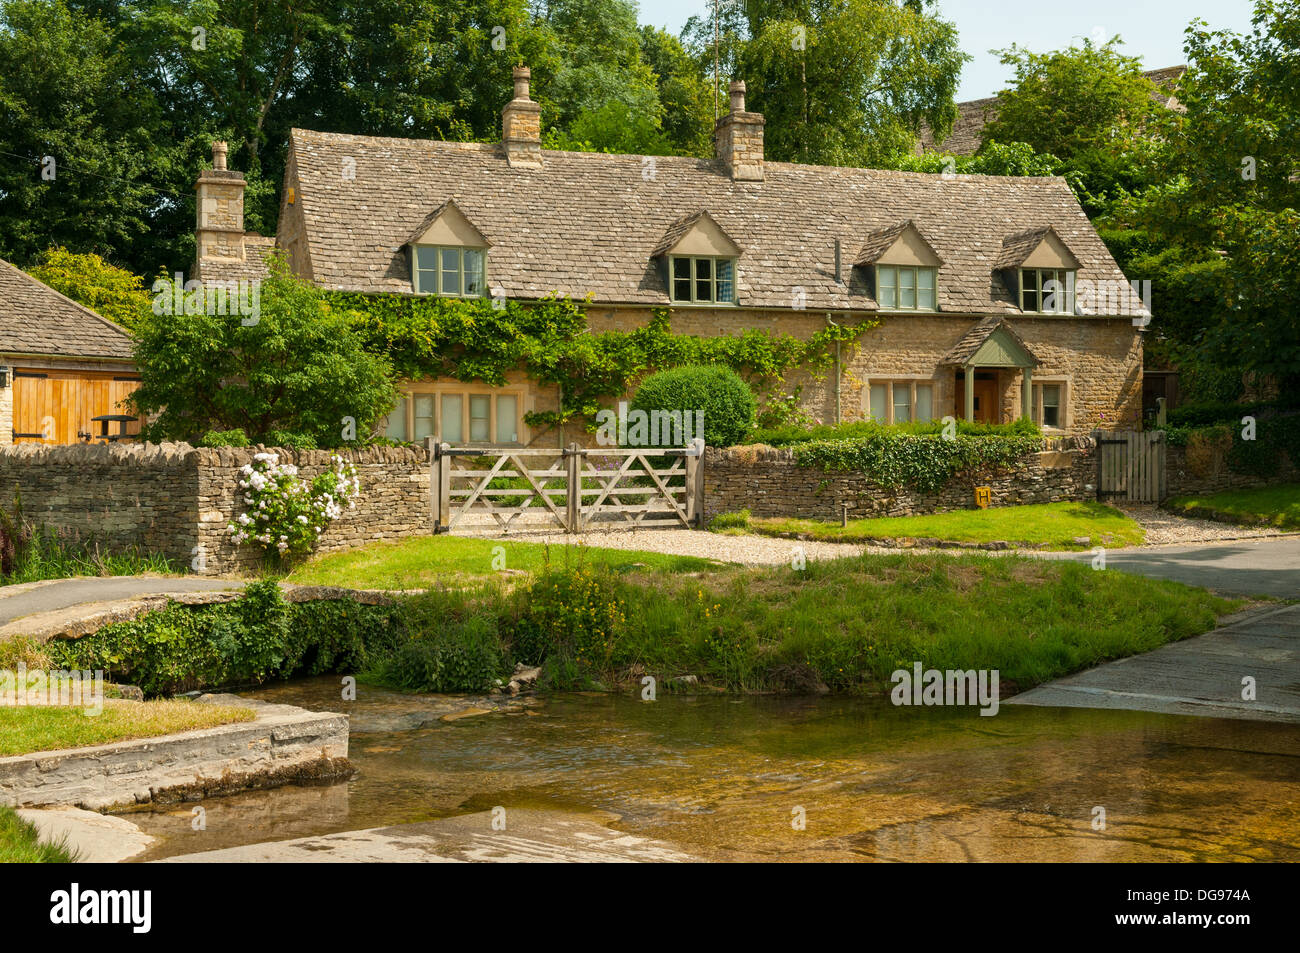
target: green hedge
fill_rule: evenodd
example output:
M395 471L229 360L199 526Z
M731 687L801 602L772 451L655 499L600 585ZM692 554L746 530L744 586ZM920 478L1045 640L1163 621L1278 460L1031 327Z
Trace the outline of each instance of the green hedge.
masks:
M734 370L719 366L686 365L652 374L642 382L631 402L630 410L649 413L658 410L685 414L689 412L693 422L699 413L703 412L703 436L708 446L729 446L740 440L753 426L757 405L754 393ZM693 432L684 436L690 439L696 436ZM661 435L651 434L651 440Z
M859 471L886 488L911 487L926 493L940 489L959 473L988 468L1011 467L1021 456L1043 449L1043 438L1034 436L996 436L978 437L959 435L952 439L945 439L941 436L882 432L851 440L812 441L794 445L795 460L800 466L815 467L830 471Z

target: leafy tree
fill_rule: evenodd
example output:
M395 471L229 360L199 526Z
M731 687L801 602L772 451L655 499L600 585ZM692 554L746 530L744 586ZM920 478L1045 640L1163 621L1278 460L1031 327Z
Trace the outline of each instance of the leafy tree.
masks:
M909 148L923 120L943 136L957 115L953 101L961 65L968 57L960 51L954 25L940 18L933 0L749 0L720 7L719 18L691 18L685 31L690 46L705 73L713 68L715 25L720 36L719 68L722 76L746 81L748 108L763 113L767 119L765 148L769 159L836 165L872 165Z
M24 265L53 244L131 261L131 249L151 227L151 211L161 198L152 183L164 178L174 158L155 97L133 61L118 47L112 30L100 20L74 10L63 0L6 0L0 7L0 256Z
M659 101L663 112L662 129L674 152L705 158L712 157L713 93L697 64L677 38L660 29L644 25L640 30L641 57L654 73Z
M29 272L35 278L88 308L126 328L133 328L149 305L150 297L140 276L109 263L97 254L74 254L61 246L44 251Z
M130 399L137 414L158 417L145 427L146 440L179 439L195 441L211 431L243 430L255 442L297 434L324 448L344 443L345 417L355 420L356 435L363 440L398 400L387 361L368 352L344 315L325 306L319 290L289 275L283 261L276 261L260 289L260 311L253 320L244 314L155 314L150 310L137 327L136 361L143 381Z

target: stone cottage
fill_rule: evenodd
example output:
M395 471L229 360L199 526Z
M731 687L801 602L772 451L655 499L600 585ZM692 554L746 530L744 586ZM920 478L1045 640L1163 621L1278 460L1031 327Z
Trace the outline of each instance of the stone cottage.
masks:
M489 144L394 139L292 130L276 242L294 272L324 288L375 294L481 296L536 300L556 292L592 301L587 314L593 332L646 325L655 309L669 309L674 331L716 336L757 328L806 338L829 323L877 322L822 380L800 379L802 406L823 423L872 417L890 423L952 416L1002 423L1026 414L1049 430L1070 433L1135 426L1142 406L1142 334L1148 315L1063 179L924 174L769 162L764 155L764 117L746 109L744 83L730 85L730 111L717 121L715 159L574 153L541 149L540 106L530 98L530 70L516 67L513 99L504 105L502 141ZM519 371L500 389L447 380L409 382L385 429L390 436L415 441L434 434L453 444L560 444L579 435L529 430L523 415L556 407L559 395ZM200 274L232 278L261 273L268 240L242 232L242 175L226 170L223 152L198 182Z

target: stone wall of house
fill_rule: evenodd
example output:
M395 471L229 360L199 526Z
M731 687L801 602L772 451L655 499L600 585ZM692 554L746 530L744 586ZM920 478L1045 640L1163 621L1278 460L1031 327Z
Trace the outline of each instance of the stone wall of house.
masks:
M1034 381L1061 384L1065 387L1062 430L1076 436L1102 430L1137 429L1141 414L1142 332L1127 319L1014 316L1008 323L1042 362L1034 372ZM939 363L980 317L972 315L890 315L858 339L857 346L843 345L838 394L841 421L861 420L869 414L867 398L871 381L910 379L933 384L935 415L955 414L957 394L956 368ZM670 324L676 333L707 335L738 334L750 328L807 339L826 326L826 313L807 311L753 311L745 308L672 308ZM800 388L800 406L822 424L836 421L837 379L832 366L819 378L802 371L791 374L786 386ZM652 308L593 306L587 314L593 333L609 330L628 332L649 323ZM998 372L999 395L1005 417L1013 420L1021 414L1021 372L1006 368Z
M227 527L243 509L238 486L240 470L261 449L195 448L187 444L96 445L60 446L24 445L0 449L0 500L9 507L16 489L21 495L24 513L33 523L70 535L98 541L107 551L138 549L161 554L206 574L222 574L253 568L261 551L248 546L235 547L228 539ZM380 540L430 532L429 463L424 449L374 447L356 451L338 451L338 455L356 465L362 488L357 504L326 530L317 551L329 552ZM332 451L278 451L282 462L296 464L307 481L331 467Z
M747 509L755 516L840 520L844 504L849 504L849 519L915 515L974 508L974 488L989 485L993 506L1095 499L1096 446L1088 436L1051 440L1049 450L1024 455L1012 467L960 475L935 492L923 492L915 489L883 487L861 472L839 472L799 466L792 450L758 446L705 451L705 497L706 519L720 513Z

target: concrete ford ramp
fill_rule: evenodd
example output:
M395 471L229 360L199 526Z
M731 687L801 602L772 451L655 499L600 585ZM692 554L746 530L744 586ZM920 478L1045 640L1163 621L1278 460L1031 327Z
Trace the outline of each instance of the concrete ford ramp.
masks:
M537 810L509 809L500 814L484 812L432 821L257 844L178 856L158 862L175 863L287 862L292 863L375 862L439 863L458 862L680 862L696 860L669 844L617 832L583 815ZM493 829L494 822L505 825L504 829Z
M1300 724L1300 604L1241 613L1210 633L1163 646L1144 654L1111 662L1046 684L1011 698L1006 704L1123 709ZM1253 699L1250 691L1245 679L1253 679Z

